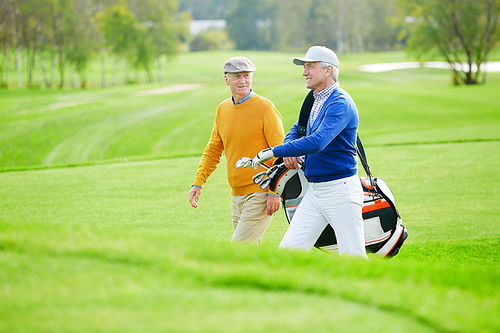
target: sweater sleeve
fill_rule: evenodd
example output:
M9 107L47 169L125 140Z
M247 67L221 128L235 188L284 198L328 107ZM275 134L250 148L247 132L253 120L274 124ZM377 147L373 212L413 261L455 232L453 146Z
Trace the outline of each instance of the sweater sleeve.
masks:
M347 126L349 119L347 115L347 109L344 101L337 101L327 106L325 117L324 117L316 130L309 135L302 138L288 141L282 145L274 147L274 154L278 157L286 157L308 155L315 154L322 150Z
M297 129L298 127L298 122L296 122L289 131L285 137L284 141L285 143L288 142L298 139L298 133Z
M268 108L267 112L265 113L263 122L264 126L264 134L268 143L269 147L273 147L273 146L282 144L284 140L284 131L282 123L282 118L280 114L275 107L271 104L272 106Z
M284 131L282 122L282 118L280 114L276 108L272 105L265 114L264 119L264 133L269 146L271 147L282 144L284 140ZM268 193L270 195L279 197L279 195L269 189ZM271 160L271 164L275 163L276 158Z
M224 150L224 146L221 138L218 131L217 124L217 115L216 115L211 135L209 141L206 146L199 165L193 184L194 185L202 187L206 182L208 178L213 172L217 167L221 159Z

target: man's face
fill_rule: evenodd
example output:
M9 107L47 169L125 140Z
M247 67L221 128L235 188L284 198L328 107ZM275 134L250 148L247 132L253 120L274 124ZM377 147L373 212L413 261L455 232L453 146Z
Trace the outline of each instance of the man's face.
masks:
M316 91L320 91L325 88L324 86L326 83L327 75L329 68L322 68L320 62L304 62L304 70L302 75L306 78L306 88L315 90Z
M250 92L252 82L252 78L253 72L242 72L240 73L228 73L225 75L225 79L228 86L230 86L233 97L240 97L242 98L249 94Z

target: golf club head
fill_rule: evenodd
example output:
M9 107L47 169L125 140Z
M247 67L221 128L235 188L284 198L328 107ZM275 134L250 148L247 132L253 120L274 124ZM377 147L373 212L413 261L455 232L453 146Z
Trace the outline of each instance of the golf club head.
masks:
M252 177L253 182L256 184L260 184L266 175L266 171L263 171L256 174Z
M265 190L269 185L271 181L271 179L269 178L267 178L263 180L262 181L259 185L259 187L263 190Z
M246 168L250 166L251 166L252 159L248 157L241 157L236 163L236 169L242 168Z
M273 179L276 174L277 173L280 166L281 165L276 165L272 167L268 170L267 170L266 174L269 178Z

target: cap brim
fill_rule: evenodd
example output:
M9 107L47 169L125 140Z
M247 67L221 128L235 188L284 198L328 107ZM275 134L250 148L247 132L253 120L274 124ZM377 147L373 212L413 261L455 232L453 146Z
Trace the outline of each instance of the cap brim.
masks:
M294 64L297 65L304 65L305 62L318 62L321 60L317 60L306 58L294 58L293 61Z

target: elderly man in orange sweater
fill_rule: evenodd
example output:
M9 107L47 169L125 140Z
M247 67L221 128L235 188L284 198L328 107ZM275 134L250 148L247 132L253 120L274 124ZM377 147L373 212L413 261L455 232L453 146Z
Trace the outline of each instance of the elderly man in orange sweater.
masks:
M224 75L226 83L231 88L232 96L221 103L217 108L211 136L203 154L191 189L189 193L189 200L193 208L197 208L199 196L207 179L217 167L224 150L227 161L227 173L229 184L232 188L231 199L233 230L232 242L259 244L262 236L280 205L280 197L276 194L267 190L263 190L251 180L256 171L252 168L236 169L235 166L238 159L243 156L254 156L260 151L283 143L284 133L281 115L271 101L255 93L251 88L253 72L257 69L247 57L235 57L227 60L224 66Z

